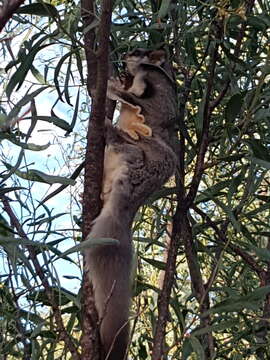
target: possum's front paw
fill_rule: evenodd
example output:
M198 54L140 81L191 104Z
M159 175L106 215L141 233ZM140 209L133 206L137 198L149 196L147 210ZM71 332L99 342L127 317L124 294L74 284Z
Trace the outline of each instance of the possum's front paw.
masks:
M124 88L124 83L123 85L119 78L115 78L111 77L108 81L108 90L114 92L112 91L116 91L123 90Z
M116 93L123 90L124 89L124 85L121 82L119 78L113 78L113 77L108 80L107 89L107 97L112 100L119 100L119 96L116 95Z

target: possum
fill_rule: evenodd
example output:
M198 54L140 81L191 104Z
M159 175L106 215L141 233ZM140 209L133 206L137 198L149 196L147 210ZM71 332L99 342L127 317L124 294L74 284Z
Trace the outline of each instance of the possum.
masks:
M106 147L105 151L103 189L102 194L103 206L99 215L94 221L89 237L94 239L103 238L112 238L118 240L117 244L98 245L88 248L85 253L86 262L90 278L93 285L95 303L100 321L100 335L104 359L111 360L124 360L126 356L129 333L129 311L131 299L131 274L133 254L132 245L132 224L137 210L144 204L148 197L156 191L174 174L177 160L171 145L177 113L176 92L170 69L150 62L151 51L137 49L136 52L129 53L126 57L128 71L138 80L140 90L142 90L141 83L145 83L144 90L139 92L134 91L134 80L131 89L124 89L117 79L111 79L108 84L108 97L134 107L139 107L144 120L144 124L151 129L151 136L141 135L135 139L124 129L112 125L110 121L106 121ZM153 90L151 96L144 96L147 85Z

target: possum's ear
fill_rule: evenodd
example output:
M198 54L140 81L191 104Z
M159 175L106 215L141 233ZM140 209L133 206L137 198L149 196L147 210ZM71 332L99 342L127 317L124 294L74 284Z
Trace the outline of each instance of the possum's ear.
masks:
M156 50L152 51L149 55L149 62L155 65L159 66L163 65L166 61L167 59L167 55L165 50L161 49L160 50Z

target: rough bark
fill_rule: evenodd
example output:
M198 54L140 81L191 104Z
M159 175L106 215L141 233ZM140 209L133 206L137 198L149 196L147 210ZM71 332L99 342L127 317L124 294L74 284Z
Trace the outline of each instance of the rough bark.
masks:
M24 3L25 0L4 0L2 6L0 6L0 32L1 32L8 21L20 6L20 5Z

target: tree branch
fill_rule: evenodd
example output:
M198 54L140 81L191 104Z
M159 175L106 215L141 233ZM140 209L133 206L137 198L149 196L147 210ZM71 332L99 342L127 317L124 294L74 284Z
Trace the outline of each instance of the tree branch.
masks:
M0 8L0 32L1 32L8 21L20 6L20 5L24 3L25 0L4 0L3 4Z
M203 125L201 138L198 142L199 150L196 161L194 173L191 184L189 192L186 197L185 202L188 209L195 198L201 179L203 173L204 165L204 160L206 152L208 147L209 137L210 113L209 109L210 99L211 94L214 82L214 77L219 46L218 42L216 41L211 60L209 71L209 76L207 82L207 86L204 100L203 119Z
M177 197L178 205L175 213L173 219L172 233L167 252L167 259L165 272L161 292L158 299L158 317L153 342L152 360L157 360L161 359L163 352L163 346L168 315L169 303L176 270L176 261L178 252L181 242L181 236L182 218L183 211L182 206L184 198L184 179L185 173L184 164L185 142L184 134L182 134L178 145L175 150L179 156L178 172L177 173L176 180L178 191ZM184 91L181 96L180 103L179 122L184 124L184 120L186 105L190 92L191 82L189 78L185 78L185 82Z
M90 231L93 219L97 216L101 208L100 194L101 190L103 173L104 151L105 144L104 131L105 112L107 84L109 63L109 43L110 29L113 1L111 0L103 0L101 4L101 11L98 36L99 49L95 52L96 42L97 42L95 28L93 28L85 33L84 39L88 73L87 87L89 93L92 97L92 103L87 135L87 142L85 160L84 195L83 196L83 216L82 237L84 241ZM82 352L82 360L98 359L100 356L100 347L97 323L97 315L94 304L93 294L93 290L89 280L88 275L84 272L82 291L82 322L83 333L81 338ZM95 18L95 4L94 0L82 0L81 3L84 28L86 31Z
M170 299L171 290L173 285L175 273L176 261L178 250L180 243L181 230L182 226L182 210L179 205L173 219L173 224L172 235L168 252L168 258L166 264L165 274L162 289L158 301L158 318L154 336L153 345L152 360L161 360L163 353L163 346L164 342L165 330L168 318L168 310Z

